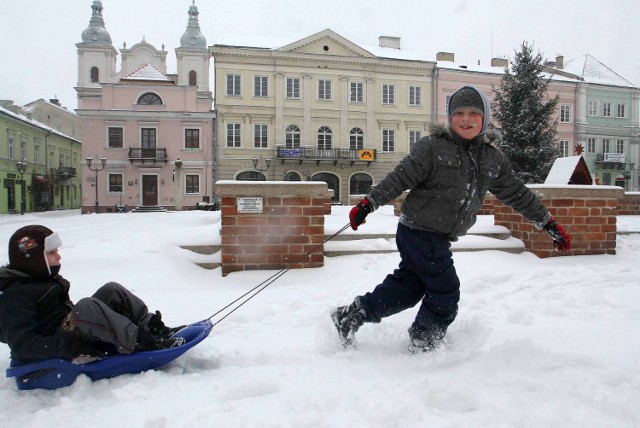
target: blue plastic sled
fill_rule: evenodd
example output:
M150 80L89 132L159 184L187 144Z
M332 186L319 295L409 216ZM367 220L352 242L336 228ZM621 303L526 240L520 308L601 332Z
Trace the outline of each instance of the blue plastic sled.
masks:
M6 370L6 377L15 377L18 390L29 390L39 388L51 390L71 385L80 374L86 374L92 381L113 377L124 374L137 373L158 368L174 360L205 339L209 334L213 326L210 320L205 320L186 326L174 335L185 338L185 343L178 347L160 350L136 352L128 355L122 354L117 355L86 364L73 364L70 360L62 359L52 359L21 365L12 360L11 367Z

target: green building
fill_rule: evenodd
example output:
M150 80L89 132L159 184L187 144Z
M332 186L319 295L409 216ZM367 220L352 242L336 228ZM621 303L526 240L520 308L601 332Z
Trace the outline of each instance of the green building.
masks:
M0 101L0 214L66 209L79 209L81 205L81 170L82 148L81 141L67 135L31 118L31 114L7 101Z

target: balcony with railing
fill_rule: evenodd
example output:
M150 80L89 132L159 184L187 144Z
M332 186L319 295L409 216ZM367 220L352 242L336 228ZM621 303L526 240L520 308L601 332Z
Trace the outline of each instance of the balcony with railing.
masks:
M596 162L599 167L606 169L611 169L624 170L626 165L625 154L621 153L596 153Z
M318 164L323 161L332 162L336 164L339 162L349 162L352 164L360 162L370 163L376 161L376 149L357 149L345 148L321 149L314 147L306 146L294 148L287 148L283 146L276 146L276 159L280 160L283 162L288 160L302 162L315 162Z
M76 177L76 168L72 167L60 167L57 172L57 176L59 180L66 180L70 178Z
M165 164L168 162L166 148L136 148L130 147L128 156L131 163L138 162L144 163L146 162L150 162L154 163L159 162L164 162Z

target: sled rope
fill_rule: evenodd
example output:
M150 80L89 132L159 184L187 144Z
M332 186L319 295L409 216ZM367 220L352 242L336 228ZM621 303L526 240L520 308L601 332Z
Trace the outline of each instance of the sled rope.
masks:
M218 324L245 304L290 270L292 268L284 268L254 287L207 318L209 320L239 302L240 303L214 323L213 322L212 327ZM312 254L326 243L350 227L350 223L348 223L335 233L324 240L322 244L319 244L311 249L305 256L309 257Z

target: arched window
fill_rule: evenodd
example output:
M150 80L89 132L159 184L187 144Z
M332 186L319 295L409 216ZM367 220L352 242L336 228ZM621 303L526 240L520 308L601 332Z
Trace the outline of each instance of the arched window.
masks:
M189 85L192 86L196 86L197 84L197 73L193 70L189 72Z
M287 149L298 148L300 147L300 129L295 125L290 125L286 128L285 135L285 146Z
M301 177L299 173L296 171L289 171L291 172L287 172L284 176L284 181L301 181Z
M357 127L353 127L350 132L350 149L355 150L362 150L364 147L364 134L363 130Z
M334 174L330 173L317 173L312 176L312 181L322 181L326 182L329 189L334 191L332 202L339 202L340 198L339 191L339 177Z
M259 172L253 171L246 171L240 173L236 176L236 180L243 181L266 181L266 176L263 174Z
M162 105L163 103L162 99L156 94L149 92L140 96L138 100L137 104L142 105Z
M369 192L373 182L371 177L367 174L363 173L355 173L350 179L350 195L367 195Z
M91 68L90 73L90 81L93 83L98 83L99 81L99 71L98 67L95 67L95 66Z
M317 136L317 148L320 150L330 150L332 147L332 132L330 128L325 126L323 126L318 129Z

